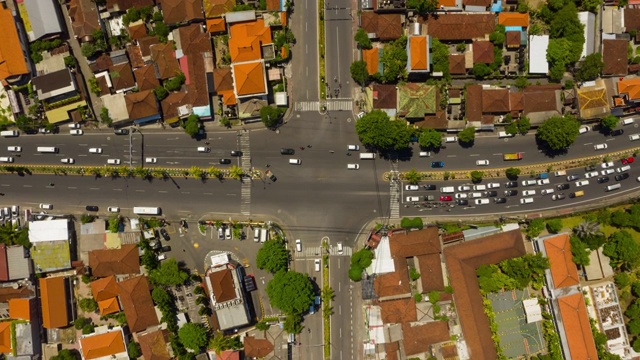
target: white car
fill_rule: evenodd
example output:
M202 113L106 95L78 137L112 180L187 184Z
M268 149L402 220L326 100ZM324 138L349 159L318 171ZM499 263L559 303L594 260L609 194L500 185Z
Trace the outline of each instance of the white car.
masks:
M119 165L121 164L121 160L119 159L108 159L107 162L107 164L112 165Z
M599 173L603 176L605 176L615 173L615 170L613 169L607 169L603 170Z
M113 213L118 213L120 212L120 208L118 207L109 207L107 208L108 212Z
M67 126L71 129L80 129L80 124L76 123L72 123Z
M521 186L534 186L538 183L537 182L536 180L523 180L521 184L523 185Z
M40 209L51 210L53 209L53 205L51 204L39 204L39 207Z
M72 129L74 130L70 130L70 135L83 135L83 130L79 129Z
M164 253L162 253L158 255L157 258L160 261L166 260L167 258L166 254Z
M296 239L295 244L296 250L297 252L301 252L302 250L301 240L300 239Z
M477 166L488 166L489 164L489 160L477 160L476 163Z
M456 193L454 197L457 199L464 199L468 198L468 194L464 193Z
M589 185L589 181L587 180L580 180L582 181L578 181L575 183L576 187L580 187Z
M75 159L71 158L64 158L60 160L62 164L63 163L68 164L73 164L75 163Z
M416 202L420 201L419 197L417 196L407 196L406 198L406 202Z
M525 190L522 192L522 196L531 196L536 195L536 190Z
M533 198L521 198L520 201L521 204L529 204L534 202Z
M583 126L579 128L579 134L583 134L592 130L591 129L589 126Z
M629 135L629 140L631 141L635 141L640 140L640 134L632 134L634 135Z
M149 157L145 159L145 162L150 164L154 164L157 163L157 158L153 157Z
M608 145L605 143L601 143L603 144L598 144L594 145L594 149L597 150L602 150L607 149Z
M482 193L478 192L471 192L473 193L469 193L469 197L472 198L480 198L482 197Z
M609 168L614 167L614 162L605 162L600 165L602 169L606 169Z
M486 185L485 185L479 184L481 185L474 185L473 188L474 191L483 191L487 189Z
M555 192L555 189L551 188L552 189L545 189L541 191L542 196L543 195L546 195L551 194Z
M596 171L591 171L593 172L589 172L585 174L585 178L590 178L598 176L599 173Z
M640 182L640 175L637 179L638 182Z
M89 148L89 153L100 154L102 153L102 148Z
M485 205L490 203L490 200L485 198L486 199L476 199L475 202L476 205Z
M7 149L9 152L21 152L22 150L23 149L19 146L8 146Z
M500 188L500 183L489 183L488 185L487 183L487 188L489 189L493 189Z
M550 180L548 179L540 179L538 180L537 181L537 185L545 185L550 183Z
M471 186L467 185L461 185L457 187L458 191L469 191L471 190Z
M405 188L406 191L415 191L419 190L419 186L417 185L406 185Z

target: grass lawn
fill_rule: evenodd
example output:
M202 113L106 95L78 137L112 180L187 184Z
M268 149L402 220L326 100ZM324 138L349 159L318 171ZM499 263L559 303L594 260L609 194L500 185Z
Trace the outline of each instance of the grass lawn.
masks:
M580 224L583 220L583 216L571 216L573 217L562 218L563 228L570 230ZM600 227L600 228L603 233L607 237L619 230L615 227L608 225L604 225ZM640 232L637 231L631 228L625 228L624 230L630 233L636 241L640 241ZM617 210L627 208L625 207L617 207L609 209L612 212Z

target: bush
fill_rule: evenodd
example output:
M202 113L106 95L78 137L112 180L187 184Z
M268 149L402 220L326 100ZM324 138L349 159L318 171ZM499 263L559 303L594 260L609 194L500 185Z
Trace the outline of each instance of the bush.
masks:
M485 174L481 171L473 170L470 174L472 182L478 182L482 181L482 179L484 175Z
M614 281L616 285L617 286L621 289L631 284L631 277L625 272L619 272L621 273L617 273L614 277Z
M82 330L82 334L86 335L94 332L95 327L93 324L89 323L84 326L83 326Z
M91 320L83 317L79 317L74 321L74 325L75 329L79 330L83 329L84 326L91 323Z
M82 298L79 302L78 304L80 308L84 311L89 313L94 312L98 310L98 305L96 301L92 298Z
M551 233L557 234L558 233L562 230L563 226L562 221L561 219L552 219L548 221L547 220L546 226L548 231Z
M407 229L412 229L416 228L421 229L423 228L423 223L421 218L417 217L412 219L408 218L402 218L401 223L401 227Z
M411 280L414 281L418 280L420 278L420 274L413 266L412 268L411 266L409 275Z
M87 214L83 214L81 217L81 223L84 224L90 223L94 221L95 220L95 216Z

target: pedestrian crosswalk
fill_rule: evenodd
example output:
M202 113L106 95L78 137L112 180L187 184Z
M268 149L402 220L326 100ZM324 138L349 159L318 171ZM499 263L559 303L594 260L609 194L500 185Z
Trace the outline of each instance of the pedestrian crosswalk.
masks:
M319 102L317 101L304 101L302 102L297 102L295 105L295 111L301 112L312 111L319 111Z
M349 99L345 100L341 100L327 101L327 110L330 111L352 111L353 109L353 102Z
M321 246L313 247L304 247L303 245L302 252L295 252L297 258L316 258L320 257L324 254L323 250ZM330 246L329 251L329 255L336 256L352 256L352 248L347 246L343 246L343 251L339 254L337 246Z
M326 100L326 109L322 110L331 111L353 111L353 101L350 99L337 99L333 100ZM294 107L295 111L301 112L314 111L320 111L320 101L303 101L301 102L296 102Z
M251 187L252 183L250 173L251 175L251 158L249 138L249 132L239 133L239 138L240 150L242 151L241 166L244 174L250 175L248 176L243 176L241 180L241 214L245 216L251 216Z
M399 172L398 171L398 164L392 161L391 166L390 178L391 176L390 185L390 219L400 219L400 203L401 183L398 179Z

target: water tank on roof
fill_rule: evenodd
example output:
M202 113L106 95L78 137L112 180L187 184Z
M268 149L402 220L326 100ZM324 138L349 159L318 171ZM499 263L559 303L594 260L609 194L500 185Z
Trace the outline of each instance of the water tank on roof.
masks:
M421 34L421 24L416 22L410 24L410 34L416 36Z

